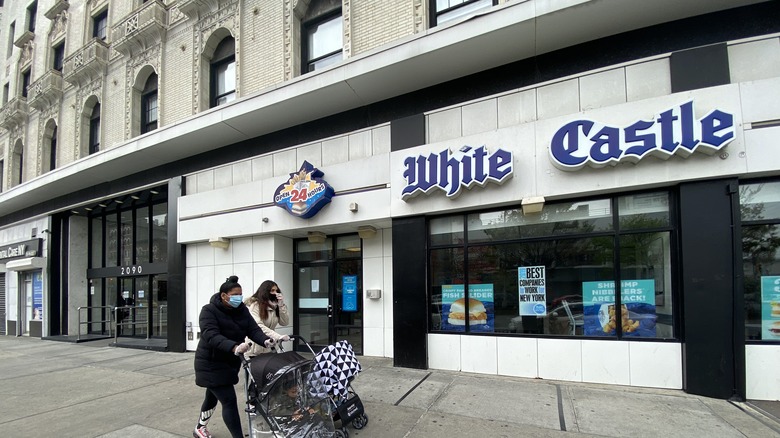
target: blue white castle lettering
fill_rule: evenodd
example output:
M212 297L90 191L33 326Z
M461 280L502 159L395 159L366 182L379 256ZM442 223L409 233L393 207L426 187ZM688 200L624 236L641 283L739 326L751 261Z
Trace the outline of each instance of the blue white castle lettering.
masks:
M562 170L578 170L586 165L596 168L617 164L625 161L635 163L650 154L664 160L675 154L686 157L696 151L712 154L723 148L735 138L734 115L716 109L697 120L695 116L693 100L660 113L650 121L640 120L624 128L608 126L589 120L576 120L566 124L557 131L553 137L549 151L553 165Z
M415 157L407 157L404 161L405 170L403 174L407 185L402 189L401 197L404 201L421 193L427 193L435 188L443 190L448 198L455 198L463 187L469 189L475 185L483 186L489 182L501 184L513 175L513 152L498 149L490 155L484 145L479 147L464 146L452 155L449 150L444 150L437 154L422 155Z

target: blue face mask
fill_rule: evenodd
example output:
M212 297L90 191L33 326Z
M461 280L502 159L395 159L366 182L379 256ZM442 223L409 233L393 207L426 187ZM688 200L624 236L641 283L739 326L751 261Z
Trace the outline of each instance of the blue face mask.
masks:
M229 298L229 303L233 308L237 308L242 302L242 295L230 295Z

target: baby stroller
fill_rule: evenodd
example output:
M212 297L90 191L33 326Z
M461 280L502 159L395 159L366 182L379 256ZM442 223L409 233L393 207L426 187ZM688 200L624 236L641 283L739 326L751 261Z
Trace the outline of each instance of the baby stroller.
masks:
M279 353L268 353L255 357L250 361L244 361L245 379L246 408L249 424L250 438L259 438L263 436L286 437L340 437L347 438L349 434L345 426L351 421L356 428L355 418L363 414L365 421L358 420L356 425L363 427L367 422L367 417L362 411L362 405L355 394L352 398L356 400L346 404L342 402L338 406L360 405L350 409L350 413L340 416L337 409L337 399L330 394L328 388L328 381L319 370L315 372L316 362L305 358L293 351L286 352L278 345ZM314 353L309 344L300 337L296 336L290 338L299 339ZM333 423L338 420L342 420L342 427L338 430Z

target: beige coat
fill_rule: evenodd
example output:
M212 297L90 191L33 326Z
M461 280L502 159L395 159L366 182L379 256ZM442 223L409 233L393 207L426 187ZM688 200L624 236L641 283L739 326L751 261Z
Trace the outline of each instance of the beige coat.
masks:
M260 302L251 297L245 300L245 304L249 307L250 313L259 326L266 335L277 341L283 336L274 330L278 325L285 326L289 324L289 316L286 304L281 305L278 318L275 311L269 311L265 318L261 318L260 313ZM251 348L245 353L245 357L249 358L264 353L270 352L270 350L261 345L253 343ZM251 342L248 338L244 342Z

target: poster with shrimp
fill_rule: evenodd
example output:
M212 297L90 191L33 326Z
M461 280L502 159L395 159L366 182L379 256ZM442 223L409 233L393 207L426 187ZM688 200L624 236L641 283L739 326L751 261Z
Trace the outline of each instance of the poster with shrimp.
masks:
M582 283L584 336L616 336L617 322L619 317L622 325L623 336L629 337L656 337L655 281L651 278L641 280L622 280L621 285L621 304L620 309L616 309L615 296L615 281L595 281Z

